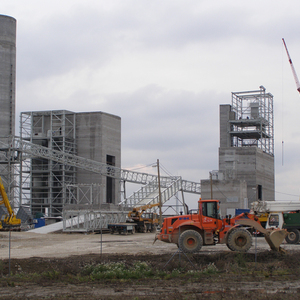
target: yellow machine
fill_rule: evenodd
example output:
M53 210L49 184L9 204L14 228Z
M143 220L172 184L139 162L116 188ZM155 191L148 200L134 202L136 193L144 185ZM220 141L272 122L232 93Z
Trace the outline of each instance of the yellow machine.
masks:
M2 181L1 176L0 178L0 193L2 197L2 200L0 200L0 205L4 204L7 210L8 214L4 216L0 222L0 230L7 229L12 228L10 227L16 228L20 228L21 223L21 219L16 218L14 211L12 209L8 198L3 184Z
M266 226L267 221L268 219L269 213L263 213L259 215L258 218L263 228L267 227Z
M158 217L156 213L150 213L145 210L150 209L154 207L159 206L159 202L155 204L150 204L138 207L133 208L133 210L128 213L128 218L129 218L128 222L136 223L136 231L141 232L145 232L149 231L151 232L155 232L159 222L158 221Z

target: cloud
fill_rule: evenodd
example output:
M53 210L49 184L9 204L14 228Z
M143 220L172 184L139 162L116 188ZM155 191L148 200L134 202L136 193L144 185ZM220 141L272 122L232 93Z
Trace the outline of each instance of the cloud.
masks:
M163 1L123 0L106 1L98 0L46 1L31 0L25 1L15 0L2 2L2 13L16 17L17 24L17 111L64 109L75 111L104 111L122 117L122 166L130 166L153 163L157 158L173 173L195 181L207 178L209 170L218 169L219 126L219 105L231 102L231 91L255 90L262 84L274 95L275 129L276 189L287 191L298 186L297 151L300 145L298 127L299 98L283 46L280 38L285 37L296 69L300 73L300 44L296 30L299 26L299 1L293 0L275 5L271 0L250 2L195 0L179 1L167 0ZM285 141L286 160L284 168L280 168L281 140Z
M110 95L107 99L106 110L122 116L122 153L124 165L133 165L137 163L148 163L155 162L158 157L165 166L172 166L176 161L176 169L172 172L177 172L182 169L197 169L200 175L199 169L205 169L206 174L211 169L215 169L217 164L217 155L219 139L218 119L219 101L224 102L229 95L219 94L209 91L197 94L188 91L178 90L168 90L155 85L151 85L126 95L122 94ZM186 174L186 179L193 180L196 174Z
M262 15L254 6L245 6L235 5L233 10L230 5L221 4L208 6L207 2L189 1L189 5L157 1L150 3L146 1L129 1L125 4L121 1L116 1L114 7L106 10L103 2L87 1L88 5L78 2L68 6L64 6L60 9L49 9L49 13L44 15L42 10L43 18L31 11L31 16L36 22L21 18L18 22L18 56L23 58L18 61L18 71L22 73L26 80L67 72L83 67L100 68L110 63L117 56L121 57L131 52L136 53L154 51L175 51L195 44L204 47L218 47L219 51L224 51L224 45L230 43L234 45L237 41L246 43L254 39L260 38L260 42L274 40L274 26L278 26L278 20L269 16ZM300 22L295 20L296 24Z

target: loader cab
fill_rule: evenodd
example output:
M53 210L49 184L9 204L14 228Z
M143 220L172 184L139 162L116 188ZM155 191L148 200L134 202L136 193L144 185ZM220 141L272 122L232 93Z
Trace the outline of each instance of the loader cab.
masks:
M283 214L281 212L277 213L278 212L273 212L269 214L266 226L266 229L271 228L278 228L282 229L283 227L284 220L283 218Z
M220 212L220 202L217 200L200 200L199 203L199 220L203 229L207 231L214 231L218 229L222 228L222 222Z
M221 219L220 208L220 204L218 200L200 200L199 203L199 212L205 217L217 219Z

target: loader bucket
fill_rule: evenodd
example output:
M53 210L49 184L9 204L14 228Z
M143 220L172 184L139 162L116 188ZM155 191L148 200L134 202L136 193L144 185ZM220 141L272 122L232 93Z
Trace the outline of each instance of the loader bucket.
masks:
M288 234L286 230L267 230L267 232L263 234L265 238L270 247L273 251L280 251L280 245Z
M286 230L278 229L266 229L262 227L259 223L253 220L249 219L241 219L236 221L237 224L246 225L246 226L250 226L264 234L264 236L271 249L274 251L281 251L280 245L288 234Z

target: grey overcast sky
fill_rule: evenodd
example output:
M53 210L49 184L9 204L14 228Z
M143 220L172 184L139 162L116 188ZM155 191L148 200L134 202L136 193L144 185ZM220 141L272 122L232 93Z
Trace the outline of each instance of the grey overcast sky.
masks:
M64 109L74 111L102 111L120 116L122 120L122 168L132 169L153 163L159 158L162 165L173 175L179 175L188 180L197 181L208 178L210 170L218 170L219 124L219 104L231 104L231 92L255 90L262 84L274 97L275 123L275 149L276 199L299 200L300 136L299 132L300 100L281 39L285 38L296 69L300 76L300 0L277 1L265 0L240 1L208 0L67 0L0 0L1 14L12 16L17 19L17 116L23 111ZM139 171L154 172L154 168L146 168Z

